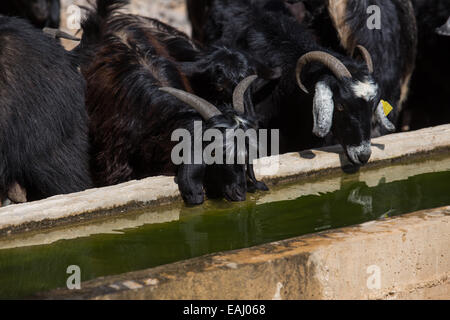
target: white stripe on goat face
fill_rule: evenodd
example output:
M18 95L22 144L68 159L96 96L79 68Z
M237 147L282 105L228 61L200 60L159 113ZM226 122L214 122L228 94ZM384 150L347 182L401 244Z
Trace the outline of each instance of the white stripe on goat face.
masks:
M378 85L376 84L371 80L366 80L362 82L360 81L355 81L352 86L353 91L355 95L356 96L365 100L368 102L372 100L377 96L378 92Z

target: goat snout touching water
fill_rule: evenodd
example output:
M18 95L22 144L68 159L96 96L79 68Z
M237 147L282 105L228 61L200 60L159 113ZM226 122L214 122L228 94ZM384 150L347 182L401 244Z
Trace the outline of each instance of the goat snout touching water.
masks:
M386 118L378 90L378 86L372 77L373 63L370 55L364 47L358 46L365 61L368 72L352 68L353 75L349 70L340 60L328 53L321 51L312 51L302 56L297 63L296 76L299 87L306 93L310 93L302 80L302 71L307 68L308 64L318 63L330 71L332 75L324 75L315 82L315 89L313 101L313 133L317 136L323 138L333 131L333 135L338 138L351 162L359 165L367 163L371 155L371 133L372 115L374 115L377 122L387 130L394 131L396 127Z
M203 50L197 49L186 35L156 20L117 12L129 1L112 1L98 0L96 9L89 12L87 19L82 23L83 37L79 47L74 50L83 60L81 69L87 80L87 106L91 121L90 130L92 149L92 168L96 185L103 186L158 175L175 175L183 199L189 204L201 204L206 194L209 198L222 197L232 201L245 201L247 191L267 190L265 184L255 179L251 162L235 164L207 163L202 159L196 162L194 147L200 143L201 149L205 148L203 141L196 141L196 124L201 123L201 138L205 130L214 129L222 133L222 137L227 136L227 131L257 129L259 121L251 115L252 108L248 89L256 78L253 74L264 68L246 59L245 55L232 51L220 46ZM177 142L172 141L173 133L182 128L190 134L192 151L182 155L189 161L175 164L171 155ZM230 148L225 142L222 154L226 158ZM229 60L229 65L223 64Z
M257 141L250 138L245 143L246 150L239 150L239 146L228 140L228 135L233 134L238 130L245 132L251 129L257 130L257 123L239 107L244 105L244 95L248 87L256 77L250 77L243 80L234 91L234 107L223 112L205 100L188 92L172 88L161 88L161 90L170 94L194 108L202 117L205 122L205 132L212 129L217 131L216 139L222 139L222 150L217 150L222 156L214 154L216 162L209 164L204 163L198 164L183 164L178 167L177 180L181 193L186 202L190 203L189 198L194 198L194 204L203 202L203 188L210 198L224 197L231 201L245 201L247 191L268 190L264 183L256 180L252 164L252 159L248 157L249 152L248 148L256 148ZM239 161L238 157L244 157L244 161ZM196 194L192 196L192 190L196 190ZM202 141L202 151L205 146ZM232 161L226 161L232 156ZM243 156L239 152L244 152Z

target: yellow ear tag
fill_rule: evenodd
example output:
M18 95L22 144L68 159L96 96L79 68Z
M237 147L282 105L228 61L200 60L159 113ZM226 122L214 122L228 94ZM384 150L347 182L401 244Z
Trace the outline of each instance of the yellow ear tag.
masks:
M391 112L392 112L393 108L389 103L389 102L382 100L381 100L383 107L384 112L387 117Z

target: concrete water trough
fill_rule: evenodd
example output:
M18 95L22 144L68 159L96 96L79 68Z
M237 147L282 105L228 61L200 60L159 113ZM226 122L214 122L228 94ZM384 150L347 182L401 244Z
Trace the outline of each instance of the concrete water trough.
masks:
M140 271L102 278L83 283L80 291L56 290L36 297L58 299L225 299L229 300L280 299L450 299L450 206L408 214L398 218L372 222L352 227L300 237L235 251L219 253Z
M317 195L336 194L334 201L342 197L341 191L349 183L361 183L345 192L344 198L361 212L361 219L346 217L346 223L336 223L333 218L309 231L279 235L273 230L274 235L264 237L265 223L272 220L256 221L264 226L245 226L250 232L242 243L228 246L215 246L209 238L209 247L179 260L159 260L150 264L143 262L134 268L116 269L98 273L91 271L81 284L81 290L59 289L36 294L40 291L65 286L65 282L56 282L50 286L39 285L12 293L14 287L0 289L0 296L19 297L108 299L112 298L153 299L329 299L450 298L450 190L450 186L441 187L442 180L421 180L432 193L439 193L439 201L405 205L403 209L393 214L386 208L375 208L392 192L388 189L378 190L379 184L396 186L397 181L450 171L450 124L413 132L394 134L373 140L373 155L368 165L356 171L350 167L339 146L283 155L260 160L256 165L256 173L270 186L272 191L249 196L253 207L270 210L263 206L285 201ZM246 205L209 201L201 208L185 208L172 177L156 177L105 188L88 190L80 193L57 196L37 202L9 206L0 209L0 274L15 271L5 259L25 260L26 255L40 256L32 250L46 250L47 246L58 245L101 235L114 235L120 237L121 230L130 230L153 225L189 224L190 219L204 219L207 208L236 210ZM362 185L379 191L369 199L358 193ZM407 194L413 198L427 195L426 190ZM145 247L138 255L151 255L152 251ZM368 204L374 214L363 218ZM202 236L193 240L201 247ZM288 215L280 211L279 216L286 220ZM391 195L388 201L395 202L396 195ZM325 208L327 213L333 213L333 208ZM36 261L30 258L27 263Z

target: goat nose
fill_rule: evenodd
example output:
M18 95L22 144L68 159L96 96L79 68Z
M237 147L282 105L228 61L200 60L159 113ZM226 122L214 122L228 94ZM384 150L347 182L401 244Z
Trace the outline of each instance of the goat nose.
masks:
M225 198L227 198L227 200L235 202L244 201L246 200L246 192L240 189L239 187L235 186L226 186L224 192Z
M371 145L370 141L364 141L358 145L354 145L346 146L346 149L349 160L354 164L359 165L363 165L367 163L371 156Z
M369 149L370 150L365 150L357 155L359 160L362 164L366 164L369 160L371 156L371 150Z

